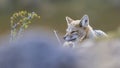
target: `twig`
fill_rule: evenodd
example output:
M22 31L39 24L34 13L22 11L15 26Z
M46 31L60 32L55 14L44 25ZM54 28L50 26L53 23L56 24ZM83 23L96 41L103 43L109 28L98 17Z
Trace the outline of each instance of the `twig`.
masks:
M57 34L56 30L54 30L54 33L60 45L62 45L60 40Z

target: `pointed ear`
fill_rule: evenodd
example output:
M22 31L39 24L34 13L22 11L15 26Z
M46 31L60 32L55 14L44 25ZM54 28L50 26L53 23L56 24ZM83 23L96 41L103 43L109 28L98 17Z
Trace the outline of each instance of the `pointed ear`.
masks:
M71 17L66 16L66 20L68 25L74 20L70 18Z
M89 24L89 19L88 15L84 15L81 19L80 23L80 27L87 27Z

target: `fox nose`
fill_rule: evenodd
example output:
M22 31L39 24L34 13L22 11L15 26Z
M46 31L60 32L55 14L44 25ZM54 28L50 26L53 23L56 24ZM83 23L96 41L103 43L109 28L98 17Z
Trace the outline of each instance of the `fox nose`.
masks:
M64 36L63 39L66 39L66 36Z

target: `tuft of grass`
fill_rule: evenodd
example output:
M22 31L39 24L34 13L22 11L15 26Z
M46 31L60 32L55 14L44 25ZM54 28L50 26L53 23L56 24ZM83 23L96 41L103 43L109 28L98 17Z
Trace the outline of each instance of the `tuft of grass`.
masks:
M36 18L40 19L40 16L34 12L20 11L15 13L11 16L10 20L12 21L10 21L11 31L10 41L13 41L21 37L22 35L22 34L27 27L28 29L28 25L31 23L32 19Z

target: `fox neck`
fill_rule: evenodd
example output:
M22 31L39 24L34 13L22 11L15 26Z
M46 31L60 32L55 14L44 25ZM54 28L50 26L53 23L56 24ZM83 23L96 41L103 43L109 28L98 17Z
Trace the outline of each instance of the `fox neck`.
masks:
M86 32L86 38L90 39L94 39L96 36L94 31L92 27L90 26L86 27L88 28Z
M95 33L92 27L90 26L86 27L86 28L85 32L86 30L86 35L81 39L80 39L77 41L76 40L76 44L78 42L81 42L87 39L95 39L96 37Z

